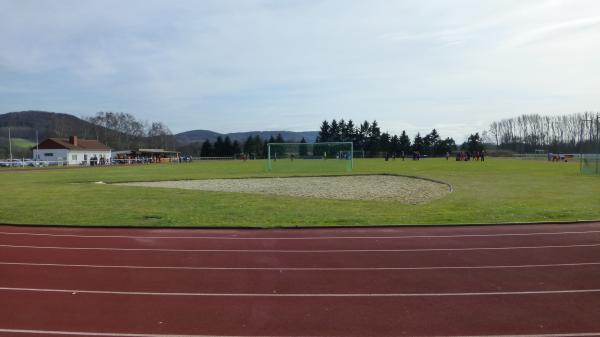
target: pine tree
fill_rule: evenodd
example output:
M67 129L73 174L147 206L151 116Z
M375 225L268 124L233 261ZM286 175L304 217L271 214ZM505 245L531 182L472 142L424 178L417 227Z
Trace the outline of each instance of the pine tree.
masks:
M417 151L421 153L423 153L424 148L424 144L423 139L418 132L414 139L413 143L412 148L413 151Z
M366 151L367 144L367 140L369 136L369 132L370 126L369 122L365 120L362 124L361 124L356 137L356 142L357 148L361 149L364 151Z
M400 151L400 144L399 137L396 135L395 135L391 138L390 143L390 152L392 152L394 154L398 154Z
M213 152L215 156L224 156L224 142L222 137L220 136L218 136L216 141L213 146L214 151Z
M391 137L389 133L385 132L386 133L381 134L379 141L379 151L385 152L388 153L391 151Z
M322 123L317 139L317 142L328 142L330 138L330 126L327 120L324 120Z
M234 154L233 150L233 146L230 138L228 137L230 136L226 136L224 141L223 144L223 156L231 156Z
M339 121L338 126L339 129L338 134L338 141L345 141L347 138L347 126L345 121L343 118Z
M340 135L340 130L338 122L334 119L333 119L331 123L330 132L330 136L329 141L334 142L339 141Z
M467 150L473 152L477 151L481 151L484 149L483 142L478 132L474 134L472 134L468 137L467 146Z
M254 149L252 152L257 156L264 156L264 150L265 146L263 145L263 141L259 135L255 135L254 139L253 140L254 145Z
M210 142L208 139L203 142L201 149L201 154L200 152L201 157L209 157L213 156L213 150Z
M268 152L268 143L270 143L266 140L262 143L261 156L262 156L266 157Z
M356 136L356 131L355 126L352 120L350 119L347 123L344 137L343 141L348 141L355 142L357 141Z
M404 151L405 154L408 154L411 150L411 143L410 139L407 135L405 131L403 130L401 135L399 139L399 149L400 151Z
M444 140L442 140L438 143L437 148L439 153L441 154L445 154L446 152L450 153L456 150L456 144L454 140L449 137Z
M374 120L371 124L368 130L368 137L366 141L367 143L366 150L371 154L375 154L379 151L381 151L380 146L380 142L381 132L376 120Z
M241 146L240 148L240 143L236 140L234 140L232 144L232 155L236 155L242 153Z
M244 143L243 146L243 152L247 154L253 153L257 153L256 152L254 148L255 145L254 140L252 136L248 136L248 137Z
M423 143L424 151L430 155L435 155L439 154L437 150L437 145L439 145L440 137L435 128L430 133L423 138Z
M302 157L307 156L308 152L308 151L305 138L303 137L300 142L301 143L299 146L299 155Z

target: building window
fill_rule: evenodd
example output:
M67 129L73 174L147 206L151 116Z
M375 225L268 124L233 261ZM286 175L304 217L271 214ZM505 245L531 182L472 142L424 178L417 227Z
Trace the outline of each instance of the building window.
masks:
M47 157L52 157L53 155L53 153L44 153L44 156Z
M72 160L75 161L77 160L77 155L75 154L72 155Z

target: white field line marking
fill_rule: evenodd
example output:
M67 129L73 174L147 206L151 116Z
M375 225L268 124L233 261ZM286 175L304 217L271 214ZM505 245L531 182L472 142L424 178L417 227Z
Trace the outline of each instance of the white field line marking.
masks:
M470 251L493 250L510 250L533 249L573 248L599 247L600 244L580 244L576 245L558 245L536 246L519 246L497 247L483 247L461 248L428 248L406 249L350 249L328 250L282 250L260 249L183 249L139 248L93 247L76 247L54 246L7 245L0 245L0 247L7 248L44 249L62 250L117 251L145 251L168 252L193 252L216 253L366 253L375 252L379 253L384 252L423 252L446 251Z
M523 269L530 268L576 267L587 266L600 266L600 262L576 263L549 264L511 265L470 266L443 266L421 267L335 267L328 268L326 267L214 267L170 266L108 265L74 264L40 263L6 262L0 262L0 265L13 266L55 267L85 268L126 269L172 270L191 270L214 271L382 271L425 270L454 270L477 269L504 269L519 268Z
M0 291L33 292L58 293L65 293L73 295L82 294L118 295L139 296L159 296L182 297L331 297L352 298L361 297L365 298L374 297L452 297L483 296L520 295L568 294L577 294L600 293L600 289L579 289L557 290L535 291L486 292L441 293L205 293L183 292L153 292L131 291L107 291L97 290L63 289L29 288L9 287L0 287Z
M0 329L0 332L13 333L33 334L56 335L73 335L96 336L130 337L278 337L276 336L234 336L212 335L184 335L180 334L176 335L166 334L150 334L128 333L115 333L87 332L67 331L45 330L10 329ZM600 332L595 333L571 333L549 334L527 334L497 335L459 336L444 336L447 337L575 337L600 336ZM321 337L319 336L307 336L310 337ZM306 336L297 336L300 337L308 337Z
M226 240L311 240L362 239L402 239L425 238L458 238L481 237L525 236L560 235L585 234L600 233L600 230L591 230L589 231L573 231L551 232L514 233L478 234L435 235L419 235L397 236L331 236L309 237L242 237L220 236L135 236L103 235L86 235L64 234L35 233L19 232L0 232L0 235L14 235L37 236L62 237L87 238L113 238L136 239L193 239Z

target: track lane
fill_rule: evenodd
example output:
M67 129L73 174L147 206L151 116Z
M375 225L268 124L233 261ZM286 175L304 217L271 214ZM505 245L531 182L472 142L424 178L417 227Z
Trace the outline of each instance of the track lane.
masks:
M23 288L72 289L85 289L105 291L146 292L194 292L200 290L206 293L268 293L286 294L303 293L307 294L330 293L334 294L357 293L419 293L484 292L549 291L568 289L600 289L600 264L576 266L557 266L522 268L518 273L509 268L430 270L327 270L317 271L295 270L160 270L144 269L26 266L0 265L0 287Z
M597 308L600 294L511 295L501 296L410 298L282 298L204 297L199 298L179 297L38 293L0 291L6 305L0 308L0 326L7 328L24 328L46 330L60 330L67 326L74 331L149 333L261 336L375 336L404 335L414 336L431 335L463 335L467 331L472 335L502 334L565 333L598 331Z
M0 247L0 262L47 263L167 267L172 269L142 269L51 266L0 265L0 288L69 289L99 291L125 291L121 294L105 293L54 293L43 291L0 290L0 329L23 329L63 331L66 325L72 331L166 334L300 336L480 335L548 334L600 332L600 322L596 319L600 296L598 292L576 293L582 290L599 288L600 272L598 265L546 266L523 268L467 268L491 266L596 263L600 260L600 246L566 247L575 244L599 244L600 224L469 227L299 230L179 230L44 228L38 233L47 235L24 235L23 231L35 234L37 229L0 226L0 238L0 244L15 243L106 247L106 243L126 248L223 249L219 251L118 250L80 250ZM241 268L274 268L270 270L177 270L176 267ZM165 296L164 292L183 293L222 293L228 296ZM366 270L275 270L278 268L370 268ZM383 297L392 294L445 294L458 292L471 294L438 296ZM381 297L340 298L335 295L345 294L365 294L382 293ZM298 294L298 297L251 297L262 292L266 294ZM525 291L558 291L576 291L572 293L513 293ZM375 270L371 268L420 268L411 270ZM432 267L468 267L461 269L425 269ZM400 249L405 251L376 251L383 248ZM251 296L237 296L233 293L246 293ZM552 247L539 247L545 244L557 244ZM471 249L481 247L506 249Z
M122 249L126 248L181 249L238 249L242 244L245 249L268 250L292 250L355 249L359 247L368 245L371 249L398 249L441 248L466 248L518 246L542 246L559 245L568 242L572 244L600 244L600 231L586 231L582 232L562 232L558 234L539 234L523 236L506 235L502 236L435 236L421 237L417 236L345 238L341 240L333 238L328 239L306 238L299 240L294 240L259 238L246 239L238 238L234 239L228 238L151 238L147 237L133 238L42 236L14 235L0 235L0 241L3 245L24 246L55 246L69 248L107 248Z
M493 250L410 251L390 252L374 251L364 252L227 252L151 251L114 251L43 249L17 248L0 247L0 256L3 262L19 262L79 264L118 265L201 267L328 267L332 268L353 267L417 267L462 266L511 265L516 263L521 264L545 264L597 262L600 258L600 246L588 247L541 248L527 249Z
M318 228L305 228L299 229L293 228L264 230L260 229L195 229L177 228L173 229L165 228L97 227L34 226L0 225L0 233L16 233L38 235L72 235L84 237L91 237L95 236L116 238L124 236L129 237L160 237L199 238L212 237L219 238L226 237L235 239L240 238L273 238L278 239L282 238L295 239L331 237L361 237L384 236L384 237L442 235L488 235L511 234L552 233L590 231L600 231L600 222L588 222L586 223L532 224L518 225L492 225L486 226L470 225L422 226L370 227Z

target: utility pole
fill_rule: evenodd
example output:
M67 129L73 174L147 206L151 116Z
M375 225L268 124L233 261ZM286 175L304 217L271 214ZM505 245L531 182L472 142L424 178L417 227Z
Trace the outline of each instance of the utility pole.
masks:
M12 165L12 158L13 160L12 151L12 145L11 134L11 130L9 126L8 130L9 146L9 155L11 164L9 165Z
M39 144L38 131L36 128L36 155L37 155L35 159L37 161L38 161L40 156L39 153Z

